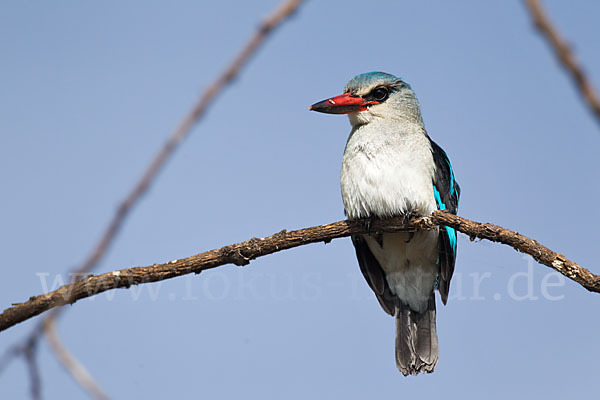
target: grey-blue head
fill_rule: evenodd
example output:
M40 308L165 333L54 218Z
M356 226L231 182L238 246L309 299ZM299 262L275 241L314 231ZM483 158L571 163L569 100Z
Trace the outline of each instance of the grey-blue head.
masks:
M362 93L366 90L380 86L394 88L395 90L399 90L404 87L408 87L410 90L410 86L401 79L393 75L383 72L376 71L361 74L356 76L349 81L344 88L344 93L353 93L355 94Z
M345 87L343 94L317 103L311 106L309 109L320 112L338 114L348 114L352 125L362 125L377 119L384 119L389 120L400 119L418 123L422 123L418 100L409 84L394 75L382 72L369 72L358 75L351 79Z

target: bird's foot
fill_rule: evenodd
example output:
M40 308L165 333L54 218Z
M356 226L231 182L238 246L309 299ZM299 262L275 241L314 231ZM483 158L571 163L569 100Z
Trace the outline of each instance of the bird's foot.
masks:
M408 225L411 219L417 215L411 211L408 211L402 215L403 224Z
M404 225L408 225L410 221L415 215L413 212L410 211L402 215L403 223ZM408 234L409 234L407 240L406 238L405 243L409 243L413 238L415 234L415 232L413 231L409 231Z
M371 231L372 225L376 218L372 216L371 216L364 218L364 225L367 231L367 233L370 237L371 234Z
M365 227L367 231L367 235L373 237L379 245L381 247L383 247L383 236L381 232L372 231L372 224L379 218L372 216L365 218L364 223Z

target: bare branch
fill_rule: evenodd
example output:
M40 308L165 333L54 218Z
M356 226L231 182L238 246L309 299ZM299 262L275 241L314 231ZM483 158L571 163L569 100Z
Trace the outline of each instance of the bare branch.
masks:
M80 386L90 394L92 398L102 400L108 400L108 396L104 392L100 386L96 383L85 367L85 366L80 363L76 359L61 342L59 337L56 331L54 319L46 319L44 326L45 334L53 351L61 363Z
M476 222L445 212L435 211L429 219L430 222L436 225L443 225L451 227L469 236L471 240L480 239L485 239L491 241L508 245L516 250L531 256L539 263L549 267L560 273L566 277L578 283L590 292L600 293L600 276L593 274L588 270L569 260L562 254L555 252L544 246L534 239L531 239L514 231L509 230L497 225Z
M6 309L0 316L0 332L14 325L55 307L73 303L80 299L93 296L108 290L164 280L217 267L225 264L246 265L253 259L287 249L317 242L328 242L334 239L368 232L364 220L345 221L292 231L283 231L264 238L255 238L185 258L151 266L127 268L95 276L90 275L80 281L63 286L52 292L31 298L27 301ZM406 223L400 218L372 221L369 232L388 232L411 231L418 229L434 229L439 225L449 226L469 236L472 240L480 238L508 245L519 251L530 255L537 261L557 271L593 292L600 292L600 277L537 242L518 233L495 225L476 222L441 211L436 211L430 217L415 218Z
M550 22L538 0L525 0L534 23L536 27L545 38L554 51L555 55L564 68L571 76L577 88L585 100L599 122L600 122L600 99L584 72L581 66L577 61L569 46Z

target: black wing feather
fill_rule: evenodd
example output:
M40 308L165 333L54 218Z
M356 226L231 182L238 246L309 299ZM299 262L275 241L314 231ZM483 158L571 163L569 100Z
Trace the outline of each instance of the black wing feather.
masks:
M354 235L352 239L361 271L370 287L375 293L378 300L385 312L393 316L395 313L395 305L394 296L389 287L383 270L369 248L365 240L362 236Z

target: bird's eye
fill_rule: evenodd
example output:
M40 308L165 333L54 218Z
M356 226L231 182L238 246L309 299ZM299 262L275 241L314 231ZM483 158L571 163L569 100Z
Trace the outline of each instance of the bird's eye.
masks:
M372 89L371 95L373 99L380 102L386 100L389 95L389 90L385 87L378 87L373 90Z

